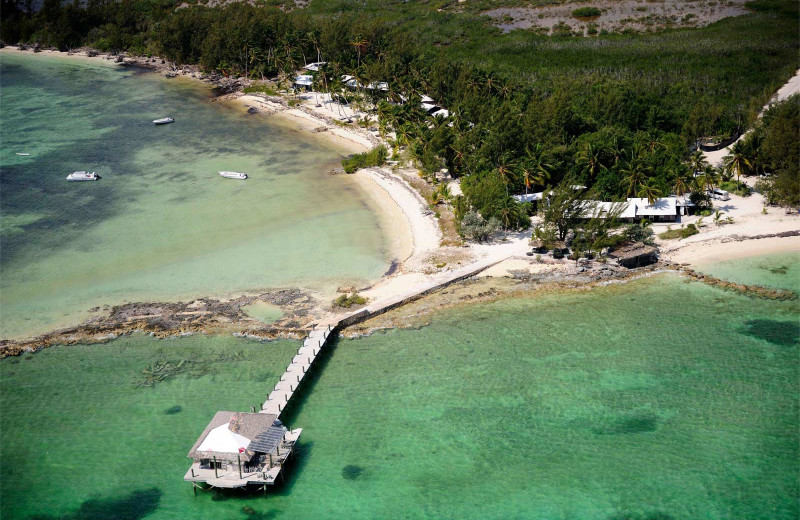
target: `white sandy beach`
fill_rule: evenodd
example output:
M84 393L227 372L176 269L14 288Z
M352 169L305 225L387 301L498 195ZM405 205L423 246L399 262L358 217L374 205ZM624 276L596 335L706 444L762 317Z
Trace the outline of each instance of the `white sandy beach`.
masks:
M800 232L800 215L795 211L788 214L785 209L777 207L767 207L767 214L763 214L764 198L760 193L752 193L750 197L741 197L731 194L731 201L715 201L715 209L723 211L723 218L730 216L735 222L721 225L714 224L713 217L700 217L696 216L684 217L681 223L672 225L660 224L653 224L654 232L658 234L669 227L676 228L689 223L701 224L700 233L685 239L657 240L662 257L678 263L688 263L692 265L701 265L723 260L780 252L797 252L800 256L800 237L794 236L779 238L769 238L753 239L752 237L782 233Z
M437 222L425 201L400 173L388 167L362 169L350 177L365 191L389 240L390 253L398 263L392 274L382 277L374 286L360 290L373 304L403 294L413 292L461 272L484 268L483 276L510 276L510 271L522 269L534 272L563 268L559 265L540 264L524 254L530 250L530 232L512 234L488 244L474 244L461 247L440 247L442 236ZM764 201L760 194L754 193L750 198L733 197L726 203L716 202L715 207L734 219L733 224L715 225L712 217L704 217L701 233L683 240L658 241L664 259L695 265L745 256L788 251L800 253L800 237L751 239L747 238L800 230L800 214L786 214L782 208L769 208L766 215L762 214ZM295 97L299 104L290 108L284 99L238 92L222 98L245 108L253 107L261 114L301 132L307 132L345 153L359 153L384 143L377 133L352 124L342 125L341 120L369 116L338 105L319 93L305 93ZM771 102L782 100L800 90L800 70L774 97ZM66 56L114 65L113 61L100 56L91 59L84 53L68 54L44 50L45 55ZM700 217L684 217L682 224L697 223ZM178 76L197 81L193 72L188 71ZM653 228L656 233L666 230L669 225L657 224ZM2 52L29 52L6 47Z

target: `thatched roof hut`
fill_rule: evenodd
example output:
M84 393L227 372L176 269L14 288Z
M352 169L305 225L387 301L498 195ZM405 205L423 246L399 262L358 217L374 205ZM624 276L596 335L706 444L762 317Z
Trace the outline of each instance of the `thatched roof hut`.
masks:
M189 458L196 460L215 458L219 461L226 461L235 462L241 453L250 458L255 452L270 453L262 450L267 447L275 447L280 441L287 430L280 423L275 414L218 411L206 427L188 454ZM277 442L273 442L272 438L277 438Z

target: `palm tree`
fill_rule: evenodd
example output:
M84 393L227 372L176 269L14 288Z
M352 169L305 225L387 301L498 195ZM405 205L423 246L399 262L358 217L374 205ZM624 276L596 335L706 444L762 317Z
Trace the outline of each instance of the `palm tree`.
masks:
M414 131L413 125L409 123L399 125L395 130L396 136L397 141L401 146L408 145L414 137L415 132Z
M614 160L614 165L616 166L623 155L623 147L619 140L619 138L615 136L612 139L607 148L607 150L612 156Z
M656 148L666 148L666 146L660 141L658 137L654 135L649 131L644 138L644 142L646 146L650 151L652 153L654 153Z
M601 150L594 147L590 142L586 147L579 151L576 157L576 163L581 166L583 166L583 171L588 173L590 179L594 179L597 171L607 168L601 163Z
M490 93L497 87L498 81L496 77L493 73L489 72L485 75L484 84L486 88L488 93Z
M496 168L498 175L504 184L506 189L506 193L508 196L508 186L511 180L515 163L512 154L508 152L502 153L502 155Z
M508 79L504 79L499 82L498 86L498 90L501 95L504 99L508 97L512 90L512 84Z
M525 195L527 200L528 191L533 184L533 176L531 170L525 166L521 167L522 172L522 176L525 187Z
M350 45L354 46L357 51L357 67L360 67L360 60L362 51L366 49L368 42L365 38L359 35L355 39L354 41L350 42Z
M626 196L630 197L639 190L640 186L646 182L646 176L645 174L646 168L638 158L633 158L627 162L619 172L625 176L621 183L622 186L626 188Z
M698 150L691 155L690 160L690 166L694 173L702 172L708 164L702 151Z
M739 182L741 174L749 172L752 167L750 159L746 157L742 143L738 141L730 148L730 154L725 157L723 161L723 167L725 171L736 175L737 183Z
M531 184L544 186L549 178L554 166L550 161L541 143L538 143L531 148L526 146L525 165L523 169L523 175L529 179L524 179L526 183L526 193Z
M511 197L506 197L496 205L495 211L503 224L505 231L514 223L519 223L521 206Z
M685 176L678 174L675 180L674 189L677 196L684 196L689 190L689 184L688 180Z
M637 196L641 198L647 198L649 204L653 204L662 194L661 190L653 184L652 180L648 180L648 181L640 184L638 189Z
M707 165L703 170L702 174L695 179L697 183L699 188L704 191L708 191L714 188L718 182L718 178L716 174L713 169Z
M467 80L467 88L474 93L476 93L482 88L482 83L479 78L473 75Z

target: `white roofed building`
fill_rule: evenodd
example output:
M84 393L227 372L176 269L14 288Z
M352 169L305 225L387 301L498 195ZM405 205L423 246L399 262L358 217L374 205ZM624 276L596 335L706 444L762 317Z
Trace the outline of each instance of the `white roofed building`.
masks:
M652 204L645 198L628 198L627 202L636 206L636 219L646 219L656 222L675 221L678 215L676 201L677 199L670 197L656 199Z
M295 79L293 84L295 88L302 88L308 90L312 89L314 79L312 75L298 75Z
M678 216L685 214L685 208L692 203L687 200L674 197L658 198L651 205L647 198L628 198L626 202L586 201L588 206L583 216L587 218L605 218L612 213L617 213L617 220L628 222L644 219L656 222L671 222L676 221Z
M544 192L537 192L535 193L521 194L517 195L513 195L512 198L519 202L527 202L542 201Z

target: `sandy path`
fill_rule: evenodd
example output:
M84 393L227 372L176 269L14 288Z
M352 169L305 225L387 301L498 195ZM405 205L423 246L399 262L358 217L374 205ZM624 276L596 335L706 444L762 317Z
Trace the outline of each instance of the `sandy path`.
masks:
M762 109L758 117L760 119L765 111L773 104L784 100L791 96L800 92L800 69L798 69L793 77L777 91L769 101ZM704 152L705 159L710 165L715 166L721 165L723 160L730 152L730 146L734 146L735 142L728 147L716 151ZM748 130L737 139L737 142L743 139L751 130Z

